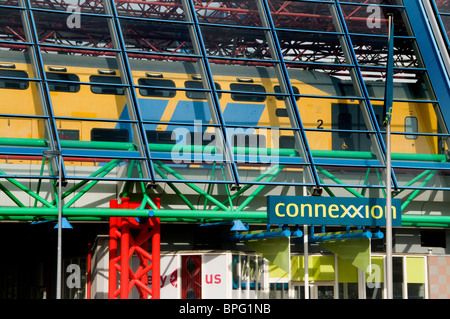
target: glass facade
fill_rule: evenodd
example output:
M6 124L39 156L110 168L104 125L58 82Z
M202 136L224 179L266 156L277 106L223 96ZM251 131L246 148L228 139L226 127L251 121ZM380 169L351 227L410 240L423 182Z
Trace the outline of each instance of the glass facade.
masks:
M326 187L385 188L386 136L383 109L387 70L388 16L394 16L394 101L392 118L393 186L400 189L448 189L446 157L448 132L440 113L441 105L436 97L404 4L401 0L381 1L291 1L269 0L202 1L186 0L156 1L77 1L1 0L0 5L0 133L0 153L2 157L27 163L45 161L43 150L62 151L62 175L67 180L137 180L155 184L162 182L278 185L282 184ZM436 2L435 6L446 31L448 12L446 2ZM54 176L52 168L43 165L43 169L30 177ZM30 178L29 172L4 171L2 175ZM276 171L266 179L268 169ZM425 179L413 179L422 174Z

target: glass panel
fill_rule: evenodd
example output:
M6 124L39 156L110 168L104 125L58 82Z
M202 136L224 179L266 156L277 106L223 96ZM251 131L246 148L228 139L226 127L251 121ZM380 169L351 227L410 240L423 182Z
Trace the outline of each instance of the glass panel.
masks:
M72 27L68 22L69 14L39 11L34 11L35 23L40 43L45 44L74 46L88 48L102 48L109 49L114 47L109 33L108 22L108 18L96 16L84 15L80 17L80 27ZM53 48L55 51L59 52L63 49Z
M342 40L343 42L342 36L333 34L316 32L314 33L278 31L278 37L283 54L283 57L286 62L291 61L314 63L349 64L351 62L346 60L341 46Z
M289 77L293 85L299 88L301 95L320 96L344 96L348 97L357 96L357 92L354 88L350 78L351 68L343 67L337 67L323 66L323 67L316 65L308 67L307 65L295 64L288 69Z
M19 0L0 0L0 5L13 6L19 6L18 1Z
M448 2L444 1L433 1L436 2L436 5L439 11L439 12L444 13L450 13L450 7Z
M219 128L202 125L199 122L199 125L188 125L182 126L176 125L150 124L146 124L145 127L148 142L150 143L150 149L154 158L166 159L178 163L183 163L187 164L204 162L208 163L224 161L221 132Z
M114 0L114 1L118 15L122 16L154 19L169 20L173 20L180 21L185 20L184 9L182 5L181 0L168 0L164 1L156 0L136 1L132 1Z
M226 125L247 127L254 126L278 128L284 127L286 128L295 127L295 121L293 124L289 119L285 101L276 99L274 96L268 95L252 94L236 92L232 94L224 93L220 102L221 103L222 115ZM264 89L261 85L257 87Z
M391 139L392 149L397 153L420 154L439 154L443 152L441 140L438 136L428 135L439 133L438 128L437 117L435 113L433 104L429 103L406 103L396 102L393 106L393 111L391 119L392 134ZM404 133L417 133L417 135L409 134Z
M448 169L442 170L419 168L421 169L412 169L394 168L394 170L398 180L398 184L402 187L414 187L429 188L450 187L450 182L449 173ZM420 156L418 161L410 164L418 166L418 165L425 166L426 164L420 163Z
M175 53L182 54L195 54L189 33L188 25L172 22L159 22L146 20L126 19L122 18L120 21L121 28L125 43L125 48L128 50L155 53L164 53L171 54Z
M205 44L206 54L211 57L219 56L220 57L239 58L252 59L261 59L270 58L270 54L267 43L264 30L256 29L250 29L238 28L240 29L230 28L205 26L201 26L203 38Z
M272 17L276 28L290 28L298 30L308 30L318 32L323 31L332 32L336 32L331 12L333 4L317 3L309 1L291 1L287 2L283 0L269 0Z
M256 165L251 163L249 164L237 164L240 181L243 183L253 183L276 184L278 185L283 184L304 184L302 183L310 184L311 182L309 178L309 168L304 166L292 165Z
M317 166L319 177L323 183L332 186L344 185L344 184L364 187L365 186L378 185L382 186L385 182L384 169L353 166L344 167L346 166L330 166L323 165ZM350 188L343 192L346 196L354 195L363 193L357 192ZM332 193L341 191L337 188L331 190ZM351 161L347 161L346 164L351 165ZM334 159L337 157L330 157L330 159ZM317 157L315 161L320 161ZM340 162L334 160L338 163Z
M387 37L371 37L356 35L352 35L351 39L353 46L359 65L364 66L381 66L385 67L387 65L388 39ZM394 67L413 68L423 67L420 59L417 58L416 50L417 46L415 39L403 38L396 38L394 40Z
M56 124L59 133L63 138L63 140L95 141L102 142L113 142L122 143L119 145L111 145L112 149L118 148L120 150L127 150L134 151L133 145L127 145L132 141L133 135L132 127L136 124L131 123L95 120L82 120L75 118L73 119L56 119ZM78 143L72 144L68 143L67 145L75 145L79 148L90 148L89 143Z
M340 2L348 2L357 3L372 4L391 5L402 5L401 0L340 0Z
M223 0L218 1L198 2L198 1L194 3L198 19L200 23L224 24L229 25L252 26L261 26L260 15L258 11L256 0L235 0L231 1Z
M62 117L85 118L102 119L129 120L129 113L126 104L126 100L123 87L113 86L105 80L117 77L102 77L105 84L87 85L83 85L67 82L65 83L49 82L51 102L55 116ZM100 83L101 79L95 79L96 76L91 76L91 80L96 80L95 83ZM74 98L75 92L79 98Z
M404 69L402 70L394 70L394 86L393 95L394 99L411 100L434 100L434 95L432 89L429 83L428 75L422 71L416 71ZM385 82L379 80L385 80L385 70L379 69L363 68L362 71L367 89L370 96L376 98L384 99L385 89Z
M19 30L23 30L21 15L21 10L6 8L0 8L0 40L7 41L26 42L25 35Z
M395 31L395 36L408 36L407 32L409 30L402 18L403 8L384 6L377 6L376 11L372 10L375 8L364 5L353 5L341 4L341 8L343 12L348 31L351 33L370 34L379 35L388 35L388 14L392 13L394 15Z
M233 93L243 92L258 93L253 96L260 95L266 99L265 95L258 94L260 93L269 92L274 92L274 86L280 86L276 71L276 64L268 63L260 66L256 64L250 65L243 65L238 61L234 61L232 65L225 65L221 59L216 61L212 61L211 68L212 74L215 82L219 83L222 90L229 91L234 91ZM233 95L238 99L243 100L237 94ZM257 101L258 97L254 97Z
M0 124L1 138L8 138L31 139L38 139L43 140L46 134L45 123L44 119L25 117L12 117L2 116L0 119ZM38 146L41 142L36 141L36 146ZM26 144L26 140L22 142ZM42 147L46 145L45 144L40 146ZM18 141L17 143L23 143ZM29 142L32 144L35 142Z
M97 157L93 156L89 157L63 156L67 176L70 178L84 178L88 177L93 180L124 178L130 178L144 182L142 175L140 171L144 170L145 164L144 162L136 159L125 159L115 158ZM94 196L97 203L104 203L109 206L110 195L118 185L101 181L92 188L96 191ZM64 205L70 205L71 203L67 198Z
M67 1L49 1L35 0L31 0L30 3L33 8L45 9L61 11L70 12L68 13L76 12L87 13L104 14L105 12L102 1L95 1L95 2L87 0Z

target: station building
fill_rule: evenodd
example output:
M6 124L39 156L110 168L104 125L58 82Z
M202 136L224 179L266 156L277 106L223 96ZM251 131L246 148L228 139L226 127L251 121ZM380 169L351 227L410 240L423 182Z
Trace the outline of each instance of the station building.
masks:
M446 299L450 297L449 133L450 123L450 3L442 0L324 0L320 1L244 0L72 0L0 0L0 233L2 252L0 263L0 299L203 299Z

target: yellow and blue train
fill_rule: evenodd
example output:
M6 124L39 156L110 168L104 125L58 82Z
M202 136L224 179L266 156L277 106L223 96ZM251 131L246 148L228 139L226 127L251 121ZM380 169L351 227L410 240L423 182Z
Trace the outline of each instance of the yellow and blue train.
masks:
M106 58L42 53L49 88L51 103L60 139L88 141L130 141L132 137L125 95L115 57ZM180 62L129 60L142 120L148 122L145 126L149 143L175 144L171 134L174 128L201 122L205 133L212 130L206 126L213 123L205 92L192 90L203 88L198 66L193 62ZM274 69L262 66L240 66L212 64L211 69L216 86L224 123L229 126L248 128L245 133L259 135L257 147L280 148L292 148L294 141L287 110ZM317 71L293 69L289 73L292 87L297 94L296 101L303 126L307 129L308 146L313 150L332 150L371 151L371 144L360 103L354 92L351 83ZM43 115L35 82L26 79L34 77L27 53L6 51L0 54L0 136L33 139L44 138L44 124L38 115ZM435 154L442 152L436 136L415 134L420 133L438 133L437 119L431 103L425 102L429 97L424 83L395 83L394 96L397 100L394 104L392 120L392 131L399 133L392 136L393 152L402 153ZM367 82L368 93L375 98L382 98L384 93L384 82ZM381 99L374 99L372 105L380 126L383 118ZM263 128L280 128L277 134ZM207 137L204 142L211 142Z

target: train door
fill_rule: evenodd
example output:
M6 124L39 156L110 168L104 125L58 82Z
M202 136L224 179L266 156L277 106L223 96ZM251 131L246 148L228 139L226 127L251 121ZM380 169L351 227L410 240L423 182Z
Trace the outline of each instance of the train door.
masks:
M361 130L363 131L368 129L365 124L363 116L360 110L360 106L357 104L352 104L338 103L336 104L332 104L332 128L340 131L336 132L332 132L332 150L365 151L370 151L371 145L369 134L365 133L358 133L353 131ZM382 106L376 105L372 105L379 125L382 118Z

